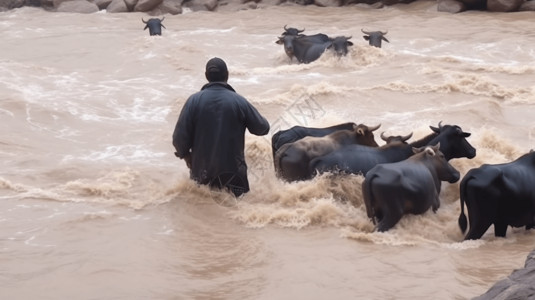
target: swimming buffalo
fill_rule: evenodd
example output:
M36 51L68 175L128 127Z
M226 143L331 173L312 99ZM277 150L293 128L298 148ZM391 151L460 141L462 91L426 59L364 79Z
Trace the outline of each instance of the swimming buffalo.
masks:
M369 42L369 45L376 47L381 48L382 40L389 42L384 35L386 35L388 31L384 32L380 31L371 31L373 32L361 30L366 35L362 37Z
M419 148L425 146L431 146L440 143L440 150L445 156L447 160L463 157L471 158L475 157L476 151L468 142L465 138L470 136L470 133L464 132L459 126L453 125L443 125L439 122L439 128L430 126L433 132L425 137L409 144L401 143L392 143L376 148L359 145L346 145L324 156L313 159L310 163L309 170L314 173L319 174L326 172L338 172L365 175L371 168L380 163L389 163L401 161L413 155L412 148Z
M362 185L363 196L367 214L376 224L376 218L378 222L376 227L377 231L383 232L388 230L397 224L404 214L422 214L432 208L435 213L440 205L439 195L441 188L441 181L446 181L453 183L459 180L460 174L454 167L450 165L440 150L440 143L435 146L428 146L412 149L416 154L403 161L392 163L380 164L371 169L366 175Z
M285 24L284 31L275 43L279 44L283 44L285 52L291 61L295 57L294 52L294 48L293 39L294 38L299 38L302 43L308 43L321 44L331 42L329 41L333 40L326 35L320 33L312 35L305 35L301 33L306 29L300 30L292 27L288 28ZM294 37L285 39L288 36L288 37Z
M337 56L342 56L348 54L348 46L352 46L354 44L349 40L351 37L340 36L333 39L324 34L310 35L312 36L304 35L284 35L279 38L276 43L284 45L284 50L291 59L295 56L300 63L309 63L316 60L328 49L332 49Z
M349 122L322 128L316 128L300 126L294 126L288 129L279 131L274 134L271 141L272 147L273 158L275 158L275 154L278 149L283 145L287 143L291 143L301 139L308 136L317 137L322 137L339 130L353 130L354 127L358 125L353 122Z
M355 126L350 130L339 130L322 137L306 137L292 143L283 144L274 156L275 170L278 176L285 180L290 181L306 180L310 178L311 173L308 169L310 160L316 157L327 154L335 150L344 145L355 144L359 144L371 146L378 146L374 139L373 131L377 130L380 126L371 127L361 124Z
M490 226L494 223L494 234L498 237L505 237L508 226L517 227L525 226L527 230L535 227L535 154L533 150L528 153L509 163L497 164L485 164L477 168L469 170L460 183L460 198L461 212L459 218L459 225L463 234L467 228L467 221L464 211L464 203L466 203L469 219L470 228L464 240L480 239Z
M348 40L352 38L351 37L339 36L332 39L331 45L328 46L327 49L332 49L337 56L343 56L347 55L349 46L353 46L353 43Z
M155 18L151 18L147 21L145 21L142 17L142 22L146 24L146 27L145 25L144 30L149 29L150 36L159 35L161 35L161 27L166 28L162 23L165 18L164 16L162 19Z

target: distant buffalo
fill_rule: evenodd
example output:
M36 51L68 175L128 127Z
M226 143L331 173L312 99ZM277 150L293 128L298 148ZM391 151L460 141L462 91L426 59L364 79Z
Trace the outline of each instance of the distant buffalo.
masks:
M284 35L278 38L276 42L278 44L284 45L284 49L287 55L291 58L296 57L300 63L309 63L318 59L327 49L331 49L338 56L345 56L348 52L348 47L354 44L349 40L351 37L340 36L335 38L330 38L324 34L318 34L310 36L302 35L287 35Z
M381 31L372 31L372 32L361 29L361 31L366 35L362 37L369 42L369 45L376 47L381 48L382 43L382 39L383 41L390 42L383 36L386 35L388 31L383 32Z
M166 28L162 23L165 18L164 16L162 19L156 18L151 18L147 21L145 21L142 17L142 22L146 24L146 25L143 30L149 29L150 36L158 35L161 36L161 27Z

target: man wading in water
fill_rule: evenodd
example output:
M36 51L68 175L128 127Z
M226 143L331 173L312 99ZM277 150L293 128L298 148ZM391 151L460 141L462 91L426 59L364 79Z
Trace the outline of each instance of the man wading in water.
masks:
M228 188L236 197L249 191L249 185L247 177L247 167L244 155L245 128L254 135L264 135L269 132L270 126L267 120L243 97L237 93L227 82L229 73L226 64L221 58L212 58L207 62L205 75L208 83L203 86L201 90L188 98L182 109L173 134L173 145L176 150L175 155L185 161L190 170L190 178L201 184L205 184L218 189Z

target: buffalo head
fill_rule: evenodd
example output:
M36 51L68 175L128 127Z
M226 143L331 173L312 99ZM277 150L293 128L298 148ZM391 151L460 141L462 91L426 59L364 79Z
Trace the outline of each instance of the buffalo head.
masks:
M300 30L296 28L292 28L294 27L287 28L287 25L285 25L284 28L285 31L281 34L284 35L292 35L296 36L301 34L306 29Z
M336 55L339 56L343 56L347 55L348 51L348 46L352 46L353 44L349 39L353 38L351 37L340 36L333 39L332 38L332 42L328 47L328 49L333 49Z
M144 28L145 31L148 27L149 28L149 32L151 36L156 35L161 35L161 27L166 28L162 23L165 18L166 17L162 17L162 19L156 18L151 18L147 21L145 21L142 17L142 22L147 25Z
M386 144L394 143L397 142L405 144L407 144L406 141L411 138L413 134L412 132L409 134L405 136L385 136L383 131L380 136L382 140L386 142Z
M366 35L362 37L369 42L369 45L376 47L381 48L382 40L389 42L384 36L385 35L386 35L388 31L383 32L381 31L375 31L371 32L361 29L361 31Z

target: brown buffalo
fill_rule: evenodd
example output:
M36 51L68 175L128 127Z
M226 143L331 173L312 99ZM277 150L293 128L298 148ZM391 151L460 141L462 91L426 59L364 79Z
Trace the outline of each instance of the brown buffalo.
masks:
M377 130L380 126L369 127L362 124L354 126L352 130L342 130L336 131L323 137L306 137L295 142L284 144L275 154L274 162L277 175L281 178L288 181L294 181L310 179L311 172L308 169L309 162L314 158L327 154L345 145L356 144L371 146L376 147L378 146L374 139L373 131Z

